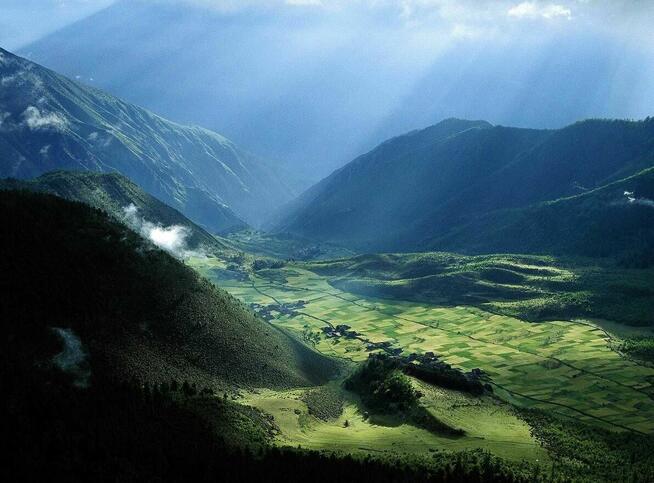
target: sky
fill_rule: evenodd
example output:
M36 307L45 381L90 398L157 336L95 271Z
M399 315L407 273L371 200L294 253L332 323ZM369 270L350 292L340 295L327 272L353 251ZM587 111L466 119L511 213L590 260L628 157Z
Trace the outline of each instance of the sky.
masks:
M307 15L338 15L343 18L357 16L381 16L391 23L394 19L399 27L436 29L452 37L503 38L518 34L522 27L529 29L566 25L568 29L608 30L632 39L639 38L651 45L653 40L648 35L648 27L654 19L654 3L649 0L560 0L550 1L530 0L526 1L514 0L146 0L152 4L174 4L210 10L224 14L233 14L239 12L264 12L272 15L291 10ZM116 2L116 0L1 0L0 43L9 49L17 49L71 23L94 13Z
M218 131L258 155L286 165L315 180L387 138L452 117L484 119L496 124L544 128L560 127L587 117L641 118L654 113L654 1L643 0L242 0L0 0L0 45L63 73L97 86L179 122L196 124Z

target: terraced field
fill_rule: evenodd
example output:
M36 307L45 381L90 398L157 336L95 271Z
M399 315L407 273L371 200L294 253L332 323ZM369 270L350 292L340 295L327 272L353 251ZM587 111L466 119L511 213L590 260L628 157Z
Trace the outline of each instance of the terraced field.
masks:
M190 259L190 264L247 304L258 304L273 324L289 329L324 353L357 361L366 359L375 343L388 342L391 348L400 348L406 353L432 351L454 366L467 370L481 367L490 377L496 393L507 401L523 407L536 407L611 429L644 433L654 433L654 369L642 366L623 358L608 347L609 333L591 323L582 321L559 321L532 323L466 306L442 307L421 303L393 301L358 296L333 288L327 279L296 265L250 273L248 279L230 280L224 276L225 263L217 259ZM359 334L358 338L329 337L322 328L346 324Z

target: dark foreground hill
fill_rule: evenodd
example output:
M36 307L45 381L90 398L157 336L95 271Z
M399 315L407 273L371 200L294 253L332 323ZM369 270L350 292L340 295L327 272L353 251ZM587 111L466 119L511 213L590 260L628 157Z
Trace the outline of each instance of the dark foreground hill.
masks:
M577 252L587 245L600 243L604 234L594 226L598 218L577 210L600 212L616 204L639 213L606 230L637 232L643 228L642 205L628 202L624 194L612 188L599 194L593 191L636 174L654 165L654 118L638 122L591 120L578 123L559 130L534 130L494 126L481 122L448 120L429 128L392 139L353 161L313 187L288 206L274 229L367 251L415 251L429 249L467 250L480 253L492 251ZM564 201L555 208L561 223L547 223L547 237L542 237L543 230L521 233L540 224L540 218L547 209L530 207L585 193L589 194L572 201ZM609 255L632 249L631 237L622 237L612 245L596 251ZM511 223L521 220L515 227L504 230L498 223ZM625 190L637 189L630 183L624 183ZM515 210L511 215L496 215L506 210ZM619 220L609 217L605 225Z
M0 49L0 76L2 80L0 101L0 177L30 178L55 169L99 171L104 172L117 171L127 176L148 192L213 232L225 231L244 227L243 219L256 224L265 212L288 200L291 194L274 170L263 161L247 153L219 134L197 127L182 126L93 88L80 84L27 60Z
M0 190L27 190L52 194L73 201L81 202L105 211L117 219L129 221L126 211L132 204L136 209L135 216L159 226L167 227L174 226L184 227L187 234L185 241L189 249L203 249L208 252L227 249L225 244L176 210L165 204L143 190L120 173L99 173L84 171L57 171L44 174L36 178L28 180L21 180L13 178L0 179Z
M0 269L0 319L2 327L0 382L4 402L2 439L7 461L0 472L9 481L337 481L540 481L536 467L511 465L484 452L436 455L427 459L337 457L297 450L276 450L268 445L275 432L274 422L263 413L231 401L226 395L246 386L286 387L321 382L338 370L338 364L315 353L247 312L242 305L164 252L157 250L101 211L46 194L0 190L0 221L2 225Z
M99 210L47 195L3 190L0 194L0 222L4 228L0 266L3 299L1 317L5 331L15 343L50 339L53 330L65 330L76 336L89 356L90 375L97 371L122 378L137 377L159 382L175 379L194 381L199 385L217 388L227 385L282 387L314 384L325 380L336 372L337 365L254 316L238 301L218 289L166 253L156 248Z

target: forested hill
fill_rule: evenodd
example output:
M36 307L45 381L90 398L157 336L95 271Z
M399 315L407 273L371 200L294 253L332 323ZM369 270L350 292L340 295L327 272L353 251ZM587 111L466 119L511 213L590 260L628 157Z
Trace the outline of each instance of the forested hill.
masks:
M52 344L53 331L61 329L75 335L89 357L89 376L98 373L125 380L134 377L155 382L185 380L213 388L229 386L270 387L304 386L327 380L335 372L337 365L256 317L239 302L166 253L156 248L99 210L49 195L20 191L0 191L0 221L5 230L0 242L4 256L0 261L1 291L12 296L3 299L0 316L5 334L15 344L26 344L34 351Z
M186 232L184 241L189 249L202 249L209 252L229 249L219 238L215 237L180 213L144 191L120 173L100 173L84 171L58 171L46 173L34 179L22 180L14 178L0 179L0 189L27 190L48 193L73 201L81 202L105 211L119 221L132 221L127 215L127 211L132 204L135 209L134 215L141 223L148 222L161 227L183 227Z
M584 194L633 175L654 165L654 117L641 121L588 120L557 130L532 130L490 125L486 123L448 120L429 128L392 139L340 169L288 205L274 227L277 232L288 232L368 251L406 251L428 249L470 250L483 252L489 249L503 251L516 250L514 240L494 237L492 247L481 242L474 245L462 238L459 246L454 235L467 224L476 229L475 240L484 240L486 229L498 230L497 226L474 224L480 218L501 210L518 210L545 202ZM628 202L623 194L611 191L612 199L603 202L623 204ZM590 228L579 217L576 229L582 232ZM562 231L552 233L556 237L568 235ZM560 211L564 218L572 213ZM566 242L558 245L567 251ZM533 248L541 251L542 245Z
M101 171L117 171L127 176L148 192L213 232L227 231L244 226L243 220L257 224L267 211L290 199L292 194L278 174L278 170L236 146L223 136L199 127L182 126L96 89L80 84L27 60L0 49L0 76L2 83L0 94L0 177L30 178L57 169Z

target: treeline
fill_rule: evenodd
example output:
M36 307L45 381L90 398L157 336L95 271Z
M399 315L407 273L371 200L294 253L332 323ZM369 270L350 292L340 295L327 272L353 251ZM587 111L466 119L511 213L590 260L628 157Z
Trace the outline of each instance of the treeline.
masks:
M467 392L474 395L481 395L486 391L492 391L491 385L486 387L480 378L474 375L476 373L465 373L452 367L445 363L440 362L428 364L408 364L404 365L404 371L410 375L424 381L442 387Z
M532 434L548 451L552 460L550 471L550 478L555 481L569 481L593 483L600 482L619 482L642 483L654 481L654 436L625 431L613 431L592 426L570 419L566 419L545 411L521 409L520 413L532 428Z
M419 404L419 400L423 395L420 391L416 390L403 372L403 366L398 358L382 354L371 354L367 360L360 367L344 381L344 388L359 394L364 405L374 414L390 415L431 431L452 436L460 436L465 433L460 429L452 427L437 418L421 405Z
M617 344L617 350L629 356L639 360L654 363L654 337L635 336L633 337L629 337L622 340Z
M168 392L157 386L143 385L137 381L121 382L94 380L89 388L83 389L72 386L65 375L36 369L33 374L9 374L3 369L2 379L8 411L4 415L2 436L8 462L2 467L7 481L39 481L45 478L56 481L354 481L396 482L459 481L517 482L538 481L541 475L537 468L528 465L513 466L484 452L437 453L430 459L398 459L326 454L298 449L283 449L262 445L253 448L233 445L226 435L190 408L189 402L202 396L193 394L192 385L182 383L176 391L182 399L175 401ZM213 398L216 406L225 403L219 398Z

